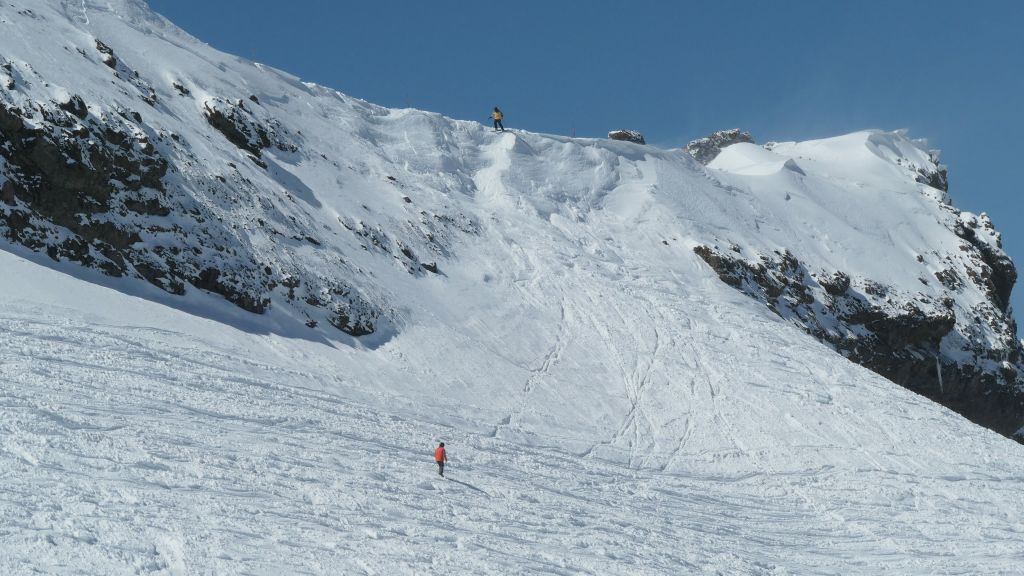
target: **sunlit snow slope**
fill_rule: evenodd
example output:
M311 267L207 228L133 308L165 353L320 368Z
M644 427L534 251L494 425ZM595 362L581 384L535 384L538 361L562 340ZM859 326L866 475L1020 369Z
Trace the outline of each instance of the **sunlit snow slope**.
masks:
M2 54L18 73L10 97L27 110L32 102L66 103L74 93L89 105L84 124L118 107L139 111L147 141L170 162L164 190L120 188L182 211L90 214L142 229L139 242L95 248L97 262L125 262L122 279L9 241L0 257L0 573L629 574L1014 574L1024 553L1024 455L1020 446L859 367L722 281L692 249L726 238L755 247L802 246L800 257L833 269L860 270L897 285L918 280L903 268L917 252L904 250L888 265L870 254L890 241L879 231L889 217L909 227L900 242L932 243L950 235L939 196L897 166L884 179L895 201L875 190L860 214L813 195L788 203L748 180L857 168L821 156L813 163L761 157L706 169L685 153L617 142L505 133L423 112L380 108L216 52L130 0L5 3L0 9ZM237 289L268 300L262 316L227 302L224 286L200 290L177 265L157 273L136 264L184 254L237 273ZM210 124L203 109L239 100L292 144L248 149ZM899 133L861 133L841 141L854 149L882 140L910 155L918 148ZM331 309L368 319L359 338L331 327ZM448 481L437 478L431 456L438 440L447 442L452 459ZM118 77L96 48L100 38L130 73Z

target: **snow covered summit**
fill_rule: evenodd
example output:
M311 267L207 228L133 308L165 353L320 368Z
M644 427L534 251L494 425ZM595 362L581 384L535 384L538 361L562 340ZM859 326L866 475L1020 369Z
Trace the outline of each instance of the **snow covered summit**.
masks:
M987 214L977 215L954 208L947 193L945 169L923 141L911 141L901 132L868 131L825 140L799 143L772 143L763 148L742 142L726 148L708 165L712 176L758 199L758 213L769 225L729 231L713 233L713 241L697 249L722 279L839 350L843 355L1005 434L1013 435L1022 428L1022 350L1008 302L1018 272L1001 247L1000 236Z
M1021 447L892 382L912 387L1009 436L1021 426L1020 349L1006 305L1016 274L988 217L960 212L949 203L937 158L902 133L866 132L815 142L727 146L706 168L683 150L519 132L496 134L481 125L420 111L386 109L213 50L133 0L13 1L0 5L0 267L0 383L0 470L0 571L12 573L583 573L1013 573L1020 551L1024 473ZM451 481L435 479L431 456L438 439L451 448Z

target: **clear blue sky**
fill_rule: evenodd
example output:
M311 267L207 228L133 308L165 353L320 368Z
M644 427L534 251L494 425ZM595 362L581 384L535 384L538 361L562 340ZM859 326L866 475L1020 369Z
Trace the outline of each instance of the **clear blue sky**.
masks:
M718 129L737 127L750 131L758 142L826 137L866 128L905 128L940 149L950 170L950 192L958 208L991 215L1014 262L1024 263L1023 184L1024 160L1024 32L1024 2L770 0L766 1L524 0L500 3L477 0L340 1L326 0L149 0L151 6L197 37L222 50L283 69L298 76L382 105L433 110L455 118L484 120L492 106L501 106L508 126L549 133L603 136L613 128L639 129L653 145L675 146ZM1014 290L1015 310L1024 312L1024 287Z

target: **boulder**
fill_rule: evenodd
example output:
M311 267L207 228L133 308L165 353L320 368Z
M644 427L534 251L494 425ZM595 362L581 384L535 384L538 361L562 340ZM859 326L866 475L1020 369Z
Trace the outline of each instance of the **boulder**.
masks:
M624 141L640 144L646 144L644 137L640 132L632 130L616 130L608 133L608 138L615 140Z

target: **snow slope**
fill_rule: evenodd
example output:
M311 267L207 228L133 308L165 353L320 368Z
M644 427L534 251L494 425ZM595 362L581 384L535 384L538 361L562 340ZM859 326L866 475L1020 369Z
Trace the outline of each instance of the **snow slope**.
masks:
M606 435L564 437L565 427L525 401L511 423L494 425L501 398L488 408L469 408L486 401L470 389L407 404L410 396L388 397L380 389L432 384L399 357L419 351L410 343L388 351L353 351L270 334L256 334L99 286L4 252L0 389L3 441L0 445L0 571L49 573L582 574L852 574L1017 573L1022 552L1024 467L1019 446L847 362L716 283L684 299L687 312L677 329L662 333L650 380L639 379L635 399L576 397L548 410L572 416L597 403L619 404L617 429ZM447 481L436 479L430 448L439 439L446 441L452 458ZM578 309L567 314L567 332L588 337L598 318ZM544 446L528 446L513 430L526 421L546 433ZM600 363L600 347L587 358L577 351L573 363ZM540 394L552 394L543 373L534 383ZM674 383L657 376L670 370L679 374Z
M9 243L3 246L0 311L0 570L11 573L83 573L847 574L1016 573L1022 553L1024 461L1021 447L855 365L723 283L692 248L725 239L765 248L786 247L833 269L862 270L894 285L920 284L905 268L918 248L952 237L940 196L897 166L870 183L846 155L804 161L797 152L755 150L706 170L685 153L619 142L491 132L484 127L413 110L383 109L211 50L131 0L56 3L20 2L2 7L3 56L39 77L20 77L16 98L43 103L81 94L92 118L117 106L141 110L150 143L173 161L161 202L203 207L203 225L175 211L189 235L144 237L126 250L141 254L166 242L198 250L218 265L245 270L249 260L301 278L296 298L278 281L264 315L251 314L191 285L178 296L126 274L119 279ZM245 151L207 123L203 106L248 99L297 144ZM327 281L343 282L379 315L373 334L358 339L328 327L302 291ZM156 93L156 105L142 104L95 54L99 38ZM919 149L900 134L864 133L837 140L849 152L881 140L911 156ZM764 179L794 182L809 175L824 183L789 201ZM449 481L435 478L430 450L439 439L447 442L453 459ZM197 238L221 238L233 251L204 252ZM892 244L908 246L888 263L873 257ZM871 197L853 207L841 203L852 189ZM44 54L37 54L43 33L62 39ZM898 218L898 242L884 232Z

